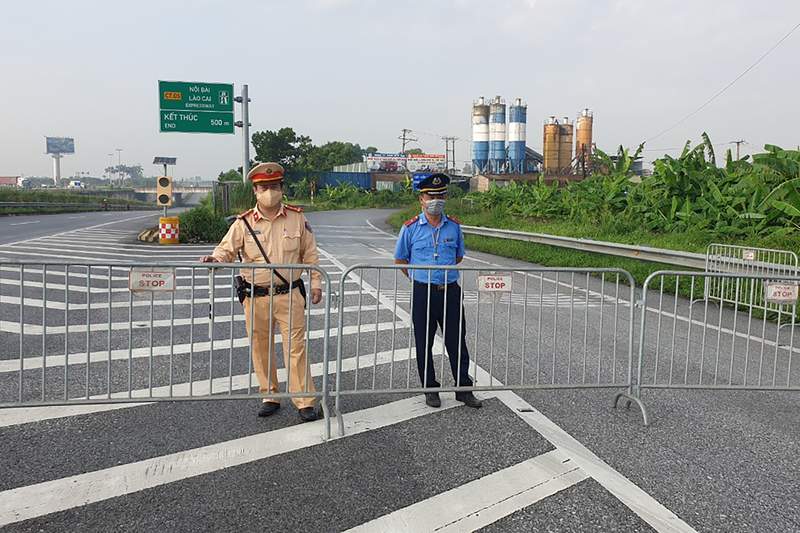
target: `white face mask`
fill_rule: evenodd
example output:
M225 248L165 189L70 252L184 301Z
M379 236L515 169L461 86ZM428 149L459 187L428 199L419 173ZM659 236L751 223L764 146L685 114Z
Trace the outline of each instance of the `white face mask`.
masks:
M425 204L425 209L426 213L435 216L440 216L443 212L446 201L443 199L430 199Z
M283 195L282 190L278 189L269 189L265 190L261 190L256 192L257 202L261 205L267 208L271 208L277 205L282 199Z

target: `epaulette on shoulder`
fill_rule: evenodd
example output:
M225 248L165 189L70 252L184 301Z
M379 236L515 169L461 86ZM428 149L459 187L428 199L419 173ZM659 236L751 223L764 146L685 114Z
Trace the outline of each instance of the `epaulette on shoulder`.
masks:
M454 216L448 215L448 219L454 222L459 225L462 225L462 223L458 218Z
M237 219L241 219L247 216L253 212L253 209L251 208L242 213L238 215L237 214Z
M284 204L284 208L294 212L303 213L303 209L302 207L286 204Z
M404 222L404 226L409 226L413 224L419 220L419 215L417 215L412 218Z

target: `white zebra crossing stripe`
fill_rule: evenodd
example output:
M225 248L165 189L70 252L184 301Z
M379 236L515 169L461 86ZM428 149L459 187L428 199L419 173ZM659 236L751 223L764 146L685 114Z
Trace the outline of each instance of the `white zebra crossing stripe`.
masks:
M347 531L351 533L425 531L450 532L475 531L575 484L587 478L586 474L576 466L562 450L556 449L460 486L375 519Z
M165 319L154 320L152 325L156 328L165 327L180 327L192 325L197 326L208 325L210 321L208 317L195 317L194 319L188 318L176 318L172 321ZM85 333L88 329L93 333L107 332L109 328L108 321L94 322L88 328L85 323L70 325L68 330L72 334ZM112 322L111 331L127 331L131 329L135 331L150 327L150 320L135 320L131 322L127 321L121 322ZM19 322L0 320L0 332L19 334L21 330ZM39 324L32 324L25 322L24 327L25 335L40 335L44 333L43 327ZM47 325L47 334L62 334L66 333L67 328L62 325ZM232 318L229 314L214 316L214 324L229 324ZM310 316L324 316L325 310L320 308L310 309ZM237 312L232 319L236 323L244 323L245 317L241 312ZM377 305L363 305L361 309L362 313L376 310ZM359 311L359 306L348 306L343 309L346 314ZM108 306L93 306L94 310L101 309ZM332 314L340 312L337 307L331 310ZM70 309L74 309L71 304Z
M184 354L208 351L212 345L209 341L177 344L171 346L158 346L128 349L118 349L94 351L89 354L89 359L91 363L136 359L149 358L152 352L153 357ZM408 323L396 321L379 323L377 329L375 323L358 326L345 326L342 331L343 335L349 335L379 331L386 331L401 328L409 327ZM214 349L220 351L229 350L232 344L234 348L241 348L249 346L249 339L245 337L230 339L214 339ZM42 369L44 358L40 355L32 355L24 358L24 370ZM0 373L18 372L20 368L20 359L0 360ZM63 354L46 356L46 364L48 368L64 366L66 359ZM69 355L69 365L86 363L87 357L86 352L76 352ZM315 330L308 333L308 339L320 339L324 337L325 330ZM337 329L333 329L328 333L332 338L338 335ZM282 338L278 335L275 340L275 345L282 344Z

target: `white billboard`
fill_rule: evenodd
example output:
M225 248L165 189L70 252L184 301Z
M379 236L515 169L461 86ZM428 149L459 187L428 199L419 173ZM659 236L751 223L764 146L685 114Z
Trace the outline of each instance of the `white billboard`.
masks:
M446 158L444 154L412 154L406 155L402 153L377 153L366 156L365 161L370 172L405 172L403 171L416 172L426 171L435 172L444 172L446 169Z
M376 153L366 156L365 161L366 161L368 170L372 172L401 172L405 170L406 156L401 153Z
M411 172L429 171L434 172L446 172L446 158L444 154L411 154L407 157L406 166L407 170Z

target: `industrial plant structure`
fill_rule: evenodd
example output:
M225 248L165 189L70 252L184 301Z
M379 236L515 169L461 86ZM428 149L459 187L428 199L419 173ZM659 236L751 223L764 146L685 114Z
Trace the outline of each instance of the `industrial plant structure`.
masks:
M541 156L526 147L527 106L520 98L516 98L513 104L507 107L501 96L496 96L487 104L483 96L473 102L472 115L472 165L474 174L528 174L541 160Z
M521 98L516 98L514 104L509 107L508 142L508 169L510 173L525 173L526 126L527 116L527 106L522 102Z
M535 180L541 175L562 181L580 179L587 176L591 169L591 160L594 149L592 140L593 130L593 113L588 109L584 109L573 123L569 117L558 119L554 116L545 121L543 131L543 155L526 146L527 136L527 106L521 98L515 98L509 106L500 95L487 101L482 96L472 103L472 165L476 185L481 188L488 187L487 183L501 183L518 180Z
M564 117L560 123L553 115L545 122L543 132L543 145L544 159L543 172L547 175L578 175L585 176L589 169L593 150L592 136L593 132L593 113L588 109L583 109L574 126L570 121L569 117ZM576 139L573 152L573 138Z

